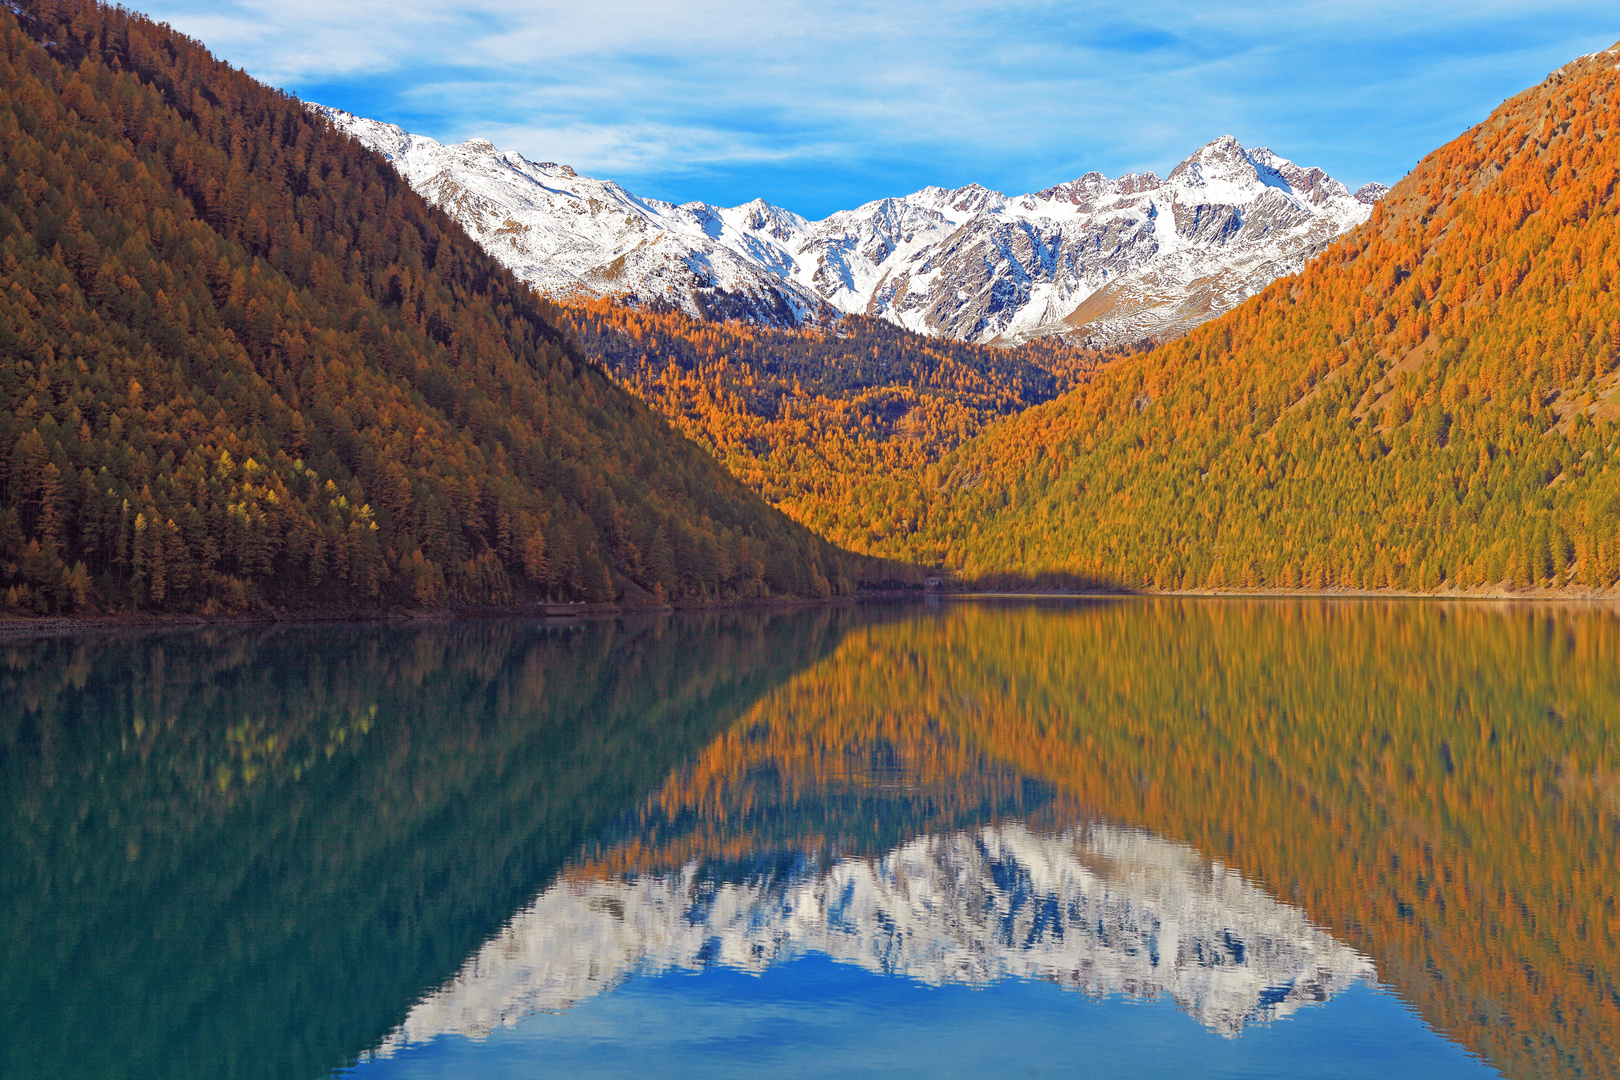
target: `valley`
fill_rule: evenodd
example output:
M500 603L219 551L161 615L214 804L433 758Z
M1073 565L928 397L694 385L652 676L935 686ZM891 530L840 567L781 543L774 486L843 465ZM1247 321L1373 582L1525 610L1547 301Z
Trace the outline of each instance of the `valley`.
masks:
M4 469L0 476L0 606L17 615L415 610L583 602L607 605L818 599L941 576L967 588L1608 595L1620 581L1619 402L1613 51L1578 59L1430 156L1392 189L1358 190L1223 136L1159 177L1082 178L1015 199L976 187L882 200L813 223L767 204L674 206L476 141L452 147L267 89L141 20L84 2L9 14L5 169Z
M1575 14L1450 8L1392 21L1327 9L1201 6L1195 21L1132 9L1141 32L1047 6L977 13L901 0L878 11L656 6L170 4L149 16L94 0L0 2L0 953L0 1075L19 1080L476 1080L1035 1075L1620 1080L1620 44L1599 52ZM481 129L624 184L476 139L445 143L317 99L463 137ZM1257 146L1270 140L1360 179L1415 168L1358 189Z

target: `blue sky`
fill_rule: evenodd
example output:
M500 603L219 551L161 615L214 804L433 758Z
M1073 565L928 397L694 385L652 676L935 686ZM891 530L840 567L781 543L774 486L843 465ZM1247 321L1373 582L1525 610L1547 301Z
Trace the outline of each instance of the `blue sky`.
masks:
M1012 194L1035 190L1087 172L1166 171L1196 147L1223 133L1329 172L1354 188L1371 179L1392 184L1426 153L1485 117L1494 106L1577 55L1611 46L1620 36L1620 9L1605 3L1254 2L1238 5L1178 0L1062 4L933 0L864 4L833 0L661 4L622 0L134 0L134 6L207 43L220 57L294 93L452 142L480 134L536 160L556 160L655 198L734 205L758 196L813 218L889 194L976 181Z

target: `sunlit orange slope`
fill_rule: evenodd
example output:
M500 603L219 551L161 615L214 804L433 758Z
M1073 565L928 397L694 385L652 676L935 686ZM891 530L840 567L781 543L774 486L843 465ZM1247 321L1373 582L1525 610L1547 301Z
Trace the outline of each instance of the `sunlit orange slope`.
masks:
M1620 347L1620 221L1616 206L1620 50L1575 60L1427 158L1384 199L1370 222L1325 252L1308 268L1178 342L1118 363L1067 396L993 427L918 482L933 492L928 514L886 550L958 567L972 574L1108 581L1133 587L1608 588L1620 577L1620 465L1615 445Z
M1054 397L1087 378L1109 355L1049 337L1006 348L924 337L873 317L847 316L831 328L771 329L737 321L716 324L675 311L636 307L610 300L579 300L561 308L561 324L591 356L689 438L709 448L731 473L795 520L842 546L862 553L914 528L923 500L915 478L993 421Z

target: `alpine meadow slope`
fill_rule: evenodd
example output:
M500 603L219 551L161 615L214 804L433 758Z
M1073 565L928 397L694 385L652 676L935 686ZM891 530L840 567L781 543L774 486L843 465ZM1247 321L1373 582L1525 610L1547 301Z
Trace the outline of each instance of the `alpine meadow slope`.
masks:
M17 613L349 609L452 602L502 605L535 598L608 601L625 592L701 602L782 594L822 596L852 588L862 566L768 506L586 358L554 323L558 313L407 186L385 160L352 142L287 94L261 85L165 26L90 0L27 0L0 10L0 500L0 607Z
M1117 362L1063 398L1000 422L904 487L880 493L872 509L910 499L916 526L873 549L948 567L981 582L1171 589L1273 588L1587 592L1612 589L1620 574L1620 302L1620 210L1619 46L1564 66L1425 159L1378 204L1371 219L1290 278L1177 341Z

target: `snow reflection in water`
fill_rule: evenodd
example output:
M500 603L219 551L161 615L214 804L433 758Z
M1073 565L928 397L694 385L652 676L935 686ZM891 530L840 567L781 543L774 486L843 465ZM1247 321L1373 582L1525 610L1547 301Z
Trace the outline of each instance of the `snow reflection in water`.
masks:
M469 960L454 978L420 1002L377 1052L381 1055L452 1032L476 1038L537 1012L563 1011L636 975L720 965L753 972L811 953L920 983L982 985L1006 978L1041 979L1094 996L1121 994L1148 999L1166 995L1207 1028L1235 1038L1247 1024L1268 1022L1335 995L1358 980L1376 981L1372 963L1233 871L1187 847L1135 830L1095 824L1042 836L1017 823L917 839L878 858L802 858L790 871L729 880L697 862L676 872L595 878L566 874Z

